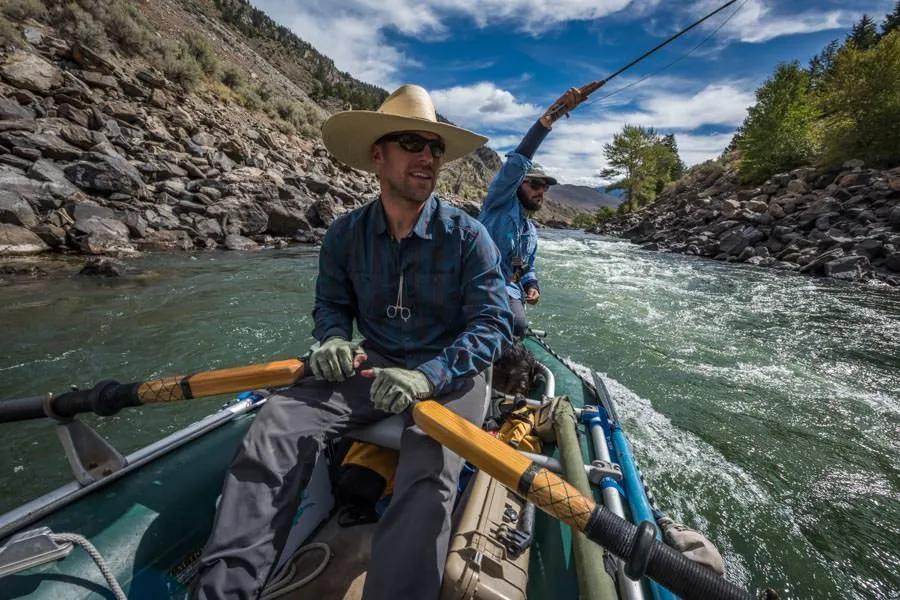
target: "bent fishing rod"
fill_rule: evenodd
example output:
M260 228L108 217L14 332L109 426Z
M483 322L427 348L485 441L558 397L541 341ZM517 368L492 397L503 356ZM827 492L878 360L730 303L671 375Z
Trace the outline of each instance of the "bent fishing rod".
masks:
M687 27L679 31L631 61L604 79L593 81L579 88L578 91L585 99L591 94L605 85L610 81L686 33L737 2L739 0L730 0ZM563 103L559 103L550 108L549 113L551 121L555 121L564 115L568 116L569 109Z

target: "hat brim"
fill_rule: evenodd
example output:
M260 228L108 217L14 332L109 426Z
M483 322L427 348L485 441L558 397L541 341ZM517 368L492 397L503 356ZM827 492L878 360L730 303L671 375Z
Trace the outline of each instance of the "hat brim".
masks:
M412 117L407 117L370 111L345 111L331 116L322 126L323 141L326 147L335 157L352 167L370 172L374 171L371 148L373 143L386 134L401 131L424 131L439 135L445 143L446 149L442 159L444 163L460 158L482 146L487 142L487 138L465 129L448 124Z
M526 175L526 179L531 179L543 181L546 185L551 186L557 185L558 181L554 178L550 176L544 175Z

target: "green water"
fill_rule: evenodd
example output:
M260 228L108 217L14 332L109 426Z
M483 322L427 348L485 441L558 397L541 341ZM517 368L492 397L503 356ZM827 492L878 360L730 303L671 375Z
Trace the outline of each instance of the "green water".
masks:
M638 458L660 505L679 519L706 532L724 553L731 577L749 587L775 587L786 598L900 598L900 290L855 286L678 256L646 252L621 241L555 232L543 235L538 256L544 299L529 315L535 327L548 330L548 343L572 360L607 374ZM145 275L117 282L69 277L0 286L0 398L30 395L110 378L126 381L302 354L309 344L316 256L297 250L244 253L157 254L133 261ZM0 424L0 513L71 479L61 451L48 423ZM123 451L134 450L218 408L222 400L203 400L132 411L93 424Z

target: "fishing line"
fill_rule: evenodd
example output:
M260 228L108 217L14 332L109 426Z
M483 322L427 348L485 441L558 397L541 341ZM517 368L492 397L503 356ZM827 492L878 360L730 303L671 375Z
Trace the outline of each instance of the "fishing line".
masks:
M749 0L745 0L736 7L734 11L730 14L714 29L698 43L685 53L658 69L647 74L635 81L619 88L609 93L587 102L584 105L591 105L609 98L623 91L635 86L667 69L688 57L708 41L730 21L735 15ZM607 105L612 107L612 104Z

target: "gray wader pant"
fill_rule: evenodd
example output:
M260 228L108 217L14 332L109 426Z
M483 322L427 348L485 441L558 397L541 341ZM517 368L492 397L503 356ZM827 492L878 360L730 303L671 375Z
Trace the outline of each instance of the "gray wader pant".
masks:
M333 383L309 379L268 398L242 442L227 474L211 535L203 551L192 597L200 599L255 599L267 581L285 543L304 488L310 478L314 464L326 441L390 416L372 406L369 395L372 380L357 375L342 383ZM392 500L377 527L364 588L364 599L438 599L451 531L450 514L456 494L462 459L427 436L413 422L407 409ZM467 380L461 389L435 398L449 409L480 426L486 410L485 377L481 374ZM369 351L369 366L397 366Z
M513 334L517 339L525 336L528 326L528 322L526 316L524 304L522 299L514 298L510 296L508 299L510 308L513 314Z

